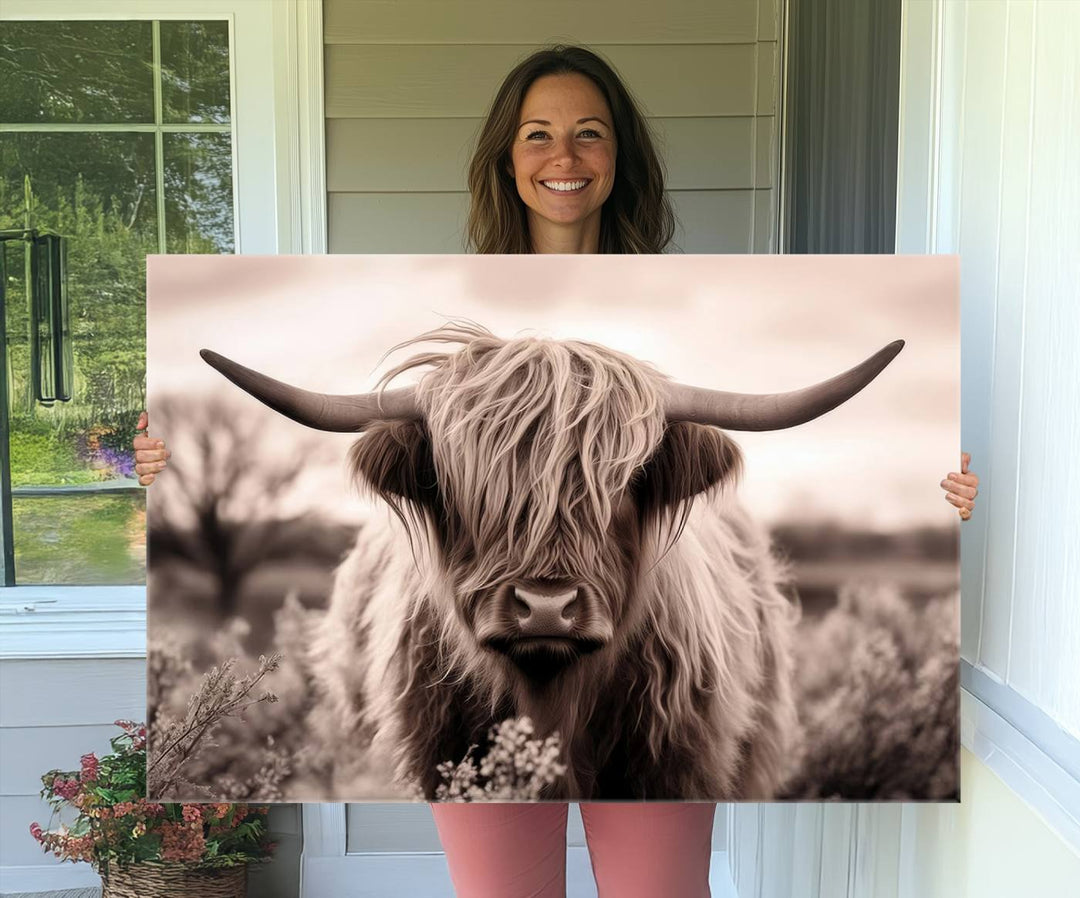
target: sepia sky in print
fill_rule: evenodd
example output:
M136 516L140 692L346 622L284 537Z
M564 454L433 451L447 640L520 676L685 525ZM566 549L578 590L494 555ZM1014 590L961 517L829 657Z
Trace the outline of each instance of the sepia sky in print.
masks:
M764 521L835 519L854 526L882 529L956 521L955 510L943 500L939 481L959 464L959 315L957 259L943 256L151 256L148 261L148 368L151 433L168 439L175 454L184 442L153 429L154 403L170 391L202 396L234 391L241 402L263 409L201 361L197 351L204 346L279 379L313 390L351 394L371 388L380 373L416 349L379 361L392 346L457 317L473 320L504 337L521 333L596 341L648 361L675 380L712 388L758 393L797 389L843 372L897 337L908 341L898 358L862 393L827 416L787 431L732 434L747 457L740 496ZM344 457L353 435L325 435L325 451L298 460L311 468L296 509L308 502L347 518L362 505L345 486ZM283 420L273 425L283 453L301 426Z

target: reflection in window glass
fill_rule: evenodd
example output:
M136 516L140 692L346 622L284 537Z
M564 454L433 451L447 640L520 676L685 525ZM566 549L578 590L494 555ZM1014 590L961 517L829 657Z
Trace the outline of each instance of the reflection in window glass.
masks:
M13 517L18 581L23 584L59 583L80 585L133 584L145 582L145 491L131 490L121 494L33 497L13 499Z
M4 21L0 33L0 121L7 123L150 123L154 121L151 21Z
M145 582L145 497L135 478L131 444L139 411L145 407L145 255L157 252L230 252L234 249L228 31L226 22L45 22L5 23L0 38L0 120L13 127L0 133L0 229L32 229L66 236L74 379L73 400L45 405L34 400L30 372L30 323L23 240L3 242L6 272L3 322L8 345L9 411L16 577L19 583L119 584ZM155 119L154 36L160 37L160 89L164 122ZM188 123L200 129L194 133L176 133Z
M163 121L167 123L228 123L230 119L229 43L227 21L182 22L164 21L160 24Z
M232 194L232 156L230 135L212 133L182 134L164 134L166 233L167 252L172 253L228 253L234 250Z
M137 248L151 252L156 244L156 187L154 141L153 133L111 132L30 132L0 132L0 227L21 227L27 224L56 231L84 243L110 232L117 241L131 240ZM28 199L25 180L28 176L32 197ZM78 255L78 246L70 250Z

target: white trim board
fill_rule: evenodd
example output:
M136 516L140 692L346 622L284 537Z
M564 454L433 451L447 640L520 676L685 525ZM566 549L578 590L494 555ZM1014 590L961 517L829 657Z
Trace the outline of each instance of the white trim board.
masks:
M141 586L85 587L59 586L17 586L0 589L0 659L113 658L140 658L146 656L146 588Z
M1080 851L1080 782L1012 724L965 688L961 692L961 738L963 745L992 770L1056 832L1075 850Z

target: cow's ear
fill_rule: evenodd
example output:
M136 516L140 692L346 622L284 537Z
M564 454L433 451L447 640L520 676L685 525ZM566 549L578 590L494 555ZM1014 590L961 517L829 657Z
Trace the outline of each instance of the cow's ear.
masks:
M668 425L659 447L646 464L636 486L636 495L643 510L647 511L668 508L722 483L735 481L741 472L742 455L736 443L720 430L708 426L684 422Z
M350 462L354 475L377 494L394 505L401 499L425 505L434 499L437 489L432 450L425 426L419 421L385 421L369 426L362 437L354 444L350 452Z

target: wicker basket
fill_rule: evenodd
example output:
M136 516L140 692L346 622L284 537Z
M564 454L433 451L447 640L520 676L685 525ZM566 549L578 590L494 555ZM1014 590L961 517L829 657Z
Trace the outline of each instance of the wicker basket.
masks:
M247 883L247 865L242 865L206 870L202 870L180 863L142 862L130 865L127 869L112 868L107 876L102 875L102 898L245 898Z

